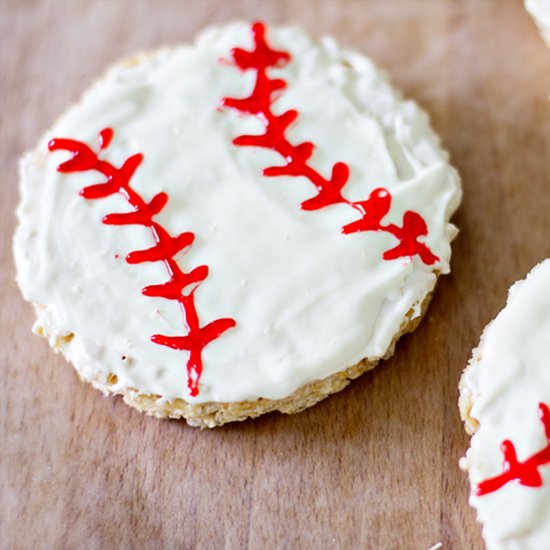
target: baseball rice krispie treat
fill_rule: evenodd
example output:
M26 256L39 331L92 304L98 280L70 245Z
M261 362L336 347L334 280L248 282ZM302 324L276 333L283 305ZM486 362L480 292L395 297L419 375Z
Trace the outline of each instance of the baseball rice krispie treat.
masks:
M460 409L468 432L473 434L469 450L460 465L468 471L471 484L470 504L476 508L479 521L483 524L483 536L489 549L545 550L550 542L550 258L535 267L523 281L518 282L511 287L506 306L486 328L461 381Z
M550 48L550 0L525 0L525 7L530 14L537 25L543 38Z
M105 392L121 394L129 405L159 417L185 417L191 425L213 426L275 410L292 413L312 405L392 354L398 337L417 326L440 274L449 273L450 243L457 230L448 221L460 202L460 181L423 113L413 102L403 100L369 59L326 38L318 43L298 28L236 23L205 31L193 45L161 50L116 65L56 123L21 161L19 223L14 242L19 286L37 312L36 330L73 364L82 378Z

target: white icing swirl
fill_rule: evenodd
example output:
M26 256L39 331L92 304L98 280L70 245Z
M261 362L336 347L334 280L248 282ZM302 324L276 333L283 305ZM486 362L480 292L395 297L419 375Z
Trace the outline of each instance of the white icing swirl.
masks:
M437 273L449 272L450 243L457 230L447 221L460 202L460 184L425 116L414 103L400 99L380 72L365 56L339 48L331 38L317 44L298 28L269 28L267 37L274 48L290 51L293 62L269 73L285 79L289 85L275 105L275 110L298 109L299 119L289 131L291 141L311 140L317 145L311 163L325 175L336 161L347 162L352 173L343 193L351 200L366 199L375 187L389 188L394 202L385 222L400 225L405 211L417 211L426 221L429 233L424 241L442 261L428 267L419 258L382 261L383 253L398 244L388 233L373 232L342 235L340 228L358 217L346 204L311 212L300 211L300 204L316 192L305 178L262 178L262 168L281 162L272 150L234 147L231 140L239 134L261 132L259 120L219 108L222 96L247 97L255 76L220 61L236 46L251 49L250 27L242 23L205 31L194 45L159 51L132 64L119 64L85 94L80 103L65 114L21 162L21 199L15 247L19 283L27 300L40 304L37 323L56 339L73 332L71 342L61 342L65 354L87 380L98 380L113 372L118 379L114 392L136 387L140 392L193 402L235 402L259 397L284 398L309 381L323 378L352 365L364 357L383 357L409 310L417 306L433 288ZM147 201L162 190L169 194L169 204L157 218L173 235L192 230L197 237L192 249L178 259L185 270L208 264L211 273L196 291L196 305L202 324L221 317L233 317L238 324L208 345L203 352L204 369L197 398L187 396L186 354L150 342L151 334L185 334L176 302L142 296L142 287L167 280L162 263L129 265L123 259L128 252L152 246L150 231L138 226L108 226L100 223L104 214L129 210L120 195L88 202L77 194L82 187L98 181L96 173L59 174L55 167L68 158L67 152L47 152L47 141L53 137L69 137L92 144L103 127L112 127L116 134L104 157L118 166L131 154L142 152L145 158L131 183Z
M514 443L519 461L524 461L547 445L543 425L538 416L539 403L550 405L550 259L536 266L526 278L511 287L506 306L488 326L461 383L463 392L468 392L473 405L469 415L479 422L479 428L471 440L470 447L460 466L468 469L472 487L483 481L502 473L503 461L500 445L505 439ZM509 482L498 490L478 497L472 492L470 502L477 510L478 518L483 524L483 536L489 549L516 550L546 550L550 542L550 464L539 468L543 481L542 487L528 487L515 482Z

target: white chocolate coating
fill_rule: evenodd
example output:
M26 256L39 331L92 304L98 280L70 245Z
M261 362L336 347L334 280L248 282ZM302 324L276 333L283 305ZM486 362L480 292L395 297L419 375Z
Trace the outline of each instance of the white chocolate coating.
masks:
M417 308L436 283L436 274L449 272L450 242L457 231L448 221L460 202L460 182L422 111L413 103L400 98L375 66L362 55L339 48L330 38L317 43L297 28L268 28L267 39L274 48L290 51L292 62L269 73L285 79L289 85L275 105L275 110L297 109L300 116L288 133L292 141L311 140L317 145L311 163L325 175L336 161L347 162L352 172L343 194L351 200L365 200L376 187L387 187L393 195L392 209L384 221L400 225L405 211L414 210L425 218L429 233L424 241L441 261L428 267L418 257L384 261L381 255L398 243L388 233L372 232L343 235L340 228L358 217L346 204L311 212L300 211L300 203L317 192L305 178L263 178L261 169L281 162L277 154L266 149L234 147L231 139L242 133L261 133L260 121L219 107L222 96L247 97L255 76L220 61L236 46L251 49L250 26L238 23L204 32L194 45L162 50L135 63L118 65L86 93L80 103L65 114L21 162L21 199L15 243L18 281L27 300L40 305L37 324L56 339L74 333L70 342L61 342L64 353L87 380L102 380L111 372L119 378L113 392L132 388L167 399L182 398L191 403L244 401L261 397L275 399L287 396L306 383L329 376L363 359L383 357L410 308ZM186 354L150 342L151 334L185 334L177 302L142 296L142 287L167 280L163 263L129 265L123 260L128 251L152 247L151 232L140 226L107 226L100 222L106 213L129 211L120 195L88 202L77 194L83 186L98 182L97 173L59 174L55 167L70 156L65 152L48 153L47 141L54 137L67 137L95 144L98 131L111 126L116 134L104 157L118 166L131 154L142 152L145 158L131 183L146 200L165 190L170 202L157 218L173 235L192 230L197 237L190 251L178 258L187 271L205 263L211 272L195 293L196 305L202 324L221 317L233 317L238 324L205 347L199 396L189 398L186 381Z
M525 0L525 7L535 20L541 28L550 28L550 0Z
M550 0L525 0L525 7L532 17L539 29L541 34L549 47L550 47Z
M487 327L461 382L463 397L474 403L469 415L479 422L479 428L473 436L467 453L460 466L468 470L472 487L484 480L501 474L503 466L503 457L500 448L502 441L510 439L515 446L519 461L524 461L547 445L543 425L538 416L538 406L541 402L550 405L550 259L536 266L526 278L511 287L506 307L499 314ZM489 549L522 550L544 550L550 545L550 464L539 468L543 481L542 487L528 487L515 482L509 482L497 491L478 497L472 492L469 503L477 509L478 520L483 524L483 536Z

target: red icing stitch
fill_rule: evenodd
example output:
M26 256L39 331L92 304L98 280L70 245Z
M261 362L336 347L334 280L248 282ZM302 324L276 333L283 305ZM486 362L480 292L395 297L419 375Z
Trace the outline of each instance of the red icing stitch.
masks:
M402 228L393 224L383 225L382 220L389 211L392 199L388 189L376 189L366 201L353 202L346 199L342 194L342 190L349 178L350 171L348 165L340 161L333 165L330 178L326 179L308 163L314 150L314 145L311 141L294 145L286 138L286 130L298 117L297 110L290 110L280 115L276 115L271 111L275 100L274 93L283 90L287 84L283 79L271 79L267 72L267 68L284 66L292 59L289 53L272 49L267 43L265 37L265 24L256 22L252 27L255 48L251 51L235 48L231 52L235 65L243 71L252 70L256 71L256 80L251 96L244 98L223 98L222 102L224 106L258 117L265 125L265 133L257 135L240 135L232 141L237 146L251 146L272 149L281 155L286 161L286 165L269 167L262 170L265 177L288 176L304 176L318 189L318 194L302 203L301 208L305 210L317 210L333 204L344 203L352 207L361 214L361 218L343 227L342 231L346 234L362 231L385 231L397 238L400 243L382 256L387 260L418 255L425 264L432 265L439 260L424 243L418 242L418 238L428 235L425 221L417 212L405 211Z
M504 458L503 465L503 472L499 475L481 482L476 486L475 493L478 496L482 496L492 492L496 491L506 484L511 481L516 481L525 486L532 487L539 487L543 485L543 481L539 469L542 465L550 464L550 411L548 406L541 402L538 407L540 420L543 423L547 444L543 449L533 455L523 462L518 461L514 444L508 440L503 441L501 445L501 449Z
M106 176L106 181L80 189L80 195L87 199L97 199L120 193L135 210L127 213L114 213L106 215L102 220L105 225L140 225L150 228L156 244L150 248L130 252L125 258L129 264L162 261L171 279L165 283L147 286L142 291L145 296L160 297L179 302L187 334L183 336L169 336L156 334L151 337L152 342L179 350L189 351L187 363L188 386L192 397L198 395L198 387L203 368L202 359L202 349L228 329L236 325L235 319L227 318L217 319L201 327L195 306L194 293L197 287L208 276L208 266L200 266L187 273L183 272L174 258L177 253L191 246L195 237L193 233L186 232L174 237L152 218L163 210L168 201L168 194L161 192L154 196L150 202L146 202L130 185L130 181L143 159L143 155L137 154L130 157L118 168L104 160L84 143L76 140L53 138L48 145L50 151L66 150L73 154L71 158L57 167L58 171L66 173L93 170ZM113 129L107 128L100 132L98 138L100 151L108 148L113 136Z

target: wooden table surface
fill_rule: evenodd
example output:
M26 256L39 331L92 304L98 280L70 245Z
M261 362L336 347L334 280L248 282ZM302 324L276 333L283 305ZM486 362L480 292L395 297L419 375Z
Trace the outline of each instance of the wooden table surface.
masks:
M427 549L441 540L445 549L480 548L481 540L472 510L467 506L468 486L456 463L467 447L456 404L458 378L482 329L504 304L508 286L550 253L550 55L518 0L358 0L188 1L98 0L0 0L0 165L2 169L0 212L0 365L2 369L0 404L0 547L7 549L156 548L299 549L318 548ZM15 287L11 246L17 190L16 160L54 120L111 62L139 50L190 40L204 25L236 18L300 23L316 35L331 33L345 44L366 53L388 70L395 84L427 110L463 179L465 201L455 220L462 230L454 245L453 274L442 279L426 319L412 336L403 338L393 359L312 409L295 416L272 415L210 431L193 430L181 422L150 419L80 382L72 368L29 331L34 315Z

